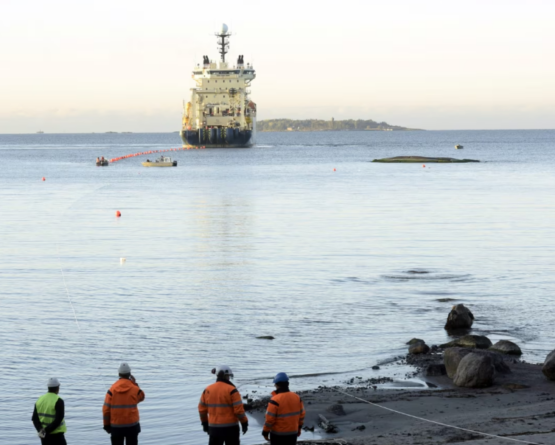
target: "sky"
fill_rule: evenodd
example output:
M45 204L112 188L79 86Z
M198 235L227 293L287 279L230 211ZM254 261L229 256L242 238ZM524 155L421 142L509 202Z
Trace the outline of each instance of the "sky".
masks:
M462 129L555 129L555 0L447 0L331 1L281 0L277 2L246 0L215 0L196 2L168 0L97 0L88 3L71 0L0 0L0 133L132 131L136 132L179 131L184 100L188 100L193 83L190 72L205 54L218 58L214 34L225 22L232 30L230 60L235 61L239 53L255 66L257 77L252 84L252 100L257 103L258 119L286 118L301 119L371 119L396 125L433 130Z

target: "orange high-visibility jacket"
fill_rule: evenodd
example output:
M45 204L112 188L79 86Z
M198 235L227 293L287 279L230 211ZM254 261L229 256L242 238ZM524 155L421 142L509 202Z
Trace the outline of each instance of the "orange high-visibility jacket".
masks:
M140 389L138 385L130 380L125 378L121 378L115 382L105 396L105 400L103 408L103 415L104 425L109 425L113 428L133 426L139 424L139 416L138 403L142 402L145 398L144 392Z
M296 435L303 425L305 416L305 412L303 403L300 397L295 392L281 390L272 396L268 404L265 422L263 429L264 432L270 432L276 435Z
M238 420L242 423L247 423L248 419L246 416L240 394L231 382L224 380L218 380L217 382L207 387L203 392L200 399L198 407L201 423L208 422L210 427L227 427L237 425Z

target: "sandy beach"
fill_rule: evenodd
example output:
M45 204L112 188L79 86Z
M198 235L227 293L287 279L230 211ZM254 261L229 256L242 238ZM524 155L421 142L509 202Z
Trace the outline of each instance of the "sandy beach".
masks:
M457 388L447 376L435 377L420 377L426 386L421 389L380 389L378 385L335 387L324 387L301 393L307 414L304 426L322 432L319 422L321 414L338 429L336 434L322 434L328 441L299 441L306 444L314 443L362 445L453 444L487 444L491 445L517 443L555 444L555 407L553 394L555 383L548 381L541 372L541 365L526 364L509 358L510 374L497 375L494 386L483 389ZM499 438L477 434L413 418L380 408L388 408L435 422L503 437ZM250 413L261 422L264 407L253 408ZM353 398L339 391L379 405L378 407Z

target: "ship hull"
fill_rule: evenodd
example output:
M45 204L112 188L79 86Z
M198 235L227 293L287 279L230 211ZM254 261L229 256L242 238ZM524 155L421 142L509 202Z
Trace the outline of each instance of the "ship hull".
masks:
M201 148L245 148L252 147L253 143L253 134L252 130L243 130L227 128L218 128L206 129L195 130L182 130L180 134L184 147Z

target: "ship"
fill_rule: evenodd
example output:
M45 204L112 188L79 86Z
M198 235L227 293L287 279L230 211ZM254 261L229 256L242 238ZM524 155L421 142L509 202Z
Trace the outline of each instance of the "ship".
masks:
M226 61L226 56L229 51L229 39L231 35L226 24L223 24L220 31L216 33L220 61L212 61L207 55L203 56L203 64L197 64L192 73L192 77L196 84L191 90L190 100L183 104L182 128L180 133L184 148L239 148L250 147L254 144L256 133L256 104L249 99L250 92L249 88L256 75L253 66L249 63L245 64L243 55L239 55L235 64Z

